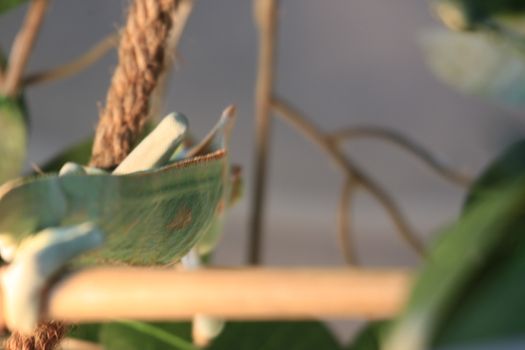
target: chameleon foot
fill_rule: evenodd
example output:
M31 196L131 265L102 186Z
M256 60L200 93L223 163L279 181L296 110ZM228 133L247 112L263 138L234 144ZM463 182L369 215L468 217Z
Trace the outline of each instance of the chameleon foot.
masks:
M26 334L32 333L38 324L41 307L41 295L49 280L64 266L72 259L78 255L101 245L103 241L103 234L89 222L79 225L67 227L46 229L24 240L15 251L13 260L2 276L0 283L2 283L4 312L5 321L8 328Z
M192 324L192 336L194 344L200 347L206 347L214 338L220 334L225 324L224 320L201 314L198 314L193 317ZM202 263L200 257L195 248L182 258L180 262L184 270L194 270L202 267Z
M198 314L193 317L192 324L192 336L194 344L200 347L204 347L208 345L211 341L221 333L225 324L225 320L219 319L205 315Z

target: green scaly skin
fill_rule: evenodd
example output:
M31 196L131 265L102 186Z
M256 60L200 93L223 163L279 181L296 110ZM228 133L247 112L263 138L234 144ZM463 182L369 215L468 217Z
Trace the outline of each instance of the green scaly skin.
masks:
M135 265L158 265L167 264L183 256L199 241L204 229L212 222L217 205L221 199L224 188L222 174L226 165L224 151L218 151L209 155L147 171L119 176L107 174L93 175L43 176L9 182L1 188L0 201L0 232L9 234L18 242L46 227L75 225L89 220L107 234L102 249L84 255L79 259L85 263L121 263Z

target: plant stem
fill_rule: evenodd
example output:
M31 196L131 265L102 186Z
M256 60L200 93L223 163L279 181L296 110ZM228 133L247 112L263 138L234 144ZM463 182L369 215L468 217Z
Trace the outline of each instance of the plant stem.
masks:
M324 152L328 154L338 167L349 177L355 181L371 194L381 204L391 217L402 239L406 241L413 250L423 257L426 253L423 245L416 236L396 203L387 192L343 154L336 145L332 142L321 132L319 128L302 116L298 109L293 107L282 99L275 97L272 100L272 105L276 112L286 121L319 146Z
M45 12L48 6L48 0L33 0L30 5L23 25L16 37L10 53L7 70L2 92L5 96L14 97L17 95L21 84L23 73L28 61L31 52L39 32Z
M248 245L248 263L255 265L261 263L261 248L262 244L266 181L267 177L267 162L271 133L270 101L273 87L275 64L275 41L277 30L277 14L278 0L254 0L254 13L259 35L259 50L257 74L255 93L255 111L256 119L254 179L251 213L250 234Z
M416 142L397 132L386 128L371 126L356 126L339 130L329 135L330 140L337 142L341 142L349 139L360 138L377 138L384 141L389 142L400 147L415 156L442 177L451 182L463 187L468 187L473 180L469 177L447 166L438 160L437 157Z
M23 80L23 86L28 86L65 78L76 74L92 65L105 55L110 49L114 48L118 40L118 34L114 33L106 37L99 42L88 51L81 56L72 61L57 67L44 71L33 73L26 76Z

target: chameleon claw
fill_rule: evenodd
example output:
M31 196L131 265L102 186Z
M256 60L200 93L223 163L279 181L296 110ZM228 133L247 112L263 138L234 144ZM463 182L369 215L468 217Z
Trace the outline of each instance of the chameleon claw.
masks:
M31 334L38 325L41 306L41 295L48 282L65 264L78 255L101 245L103 241L103 234L93 225L88 223L67 227L46 229L24 240L15 252L13 261L2 276L1 281L4 293L4 313L6 326L12 330L16 330L25 334Z

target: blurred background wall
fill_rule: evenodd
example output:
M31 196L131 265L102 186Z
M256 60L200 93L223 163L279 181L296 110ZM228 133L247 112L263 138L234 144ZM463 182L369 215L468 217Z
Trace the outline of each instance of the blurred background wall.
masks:
M432 150L451 165L474 175L510 140L523 130L522 122L512 112L503 110L477 98L462 96L437 81L426 68L418 44L418 35L426 28L439 25L432 17L424 0L379 1L317 0L283 0L280 15L279 56L276 88L279 93L303 110L327 131L350 125L370 124L390 127L410 136ZM248 201L251 191L253 143L253 91L256 57L256 34L252 20L251 0L199 0L181 42L179 67L171 76L165 111L178 110L188 115L194 134L203 135L214 124L223 108L232 102L238 106L239 116L233 139L232 159L243 166L247 187L246 198L231 212L225 234L217 253L217 262L224 264L238 264L244 262ZM339 265L343 262L337 247L335 219L342 176L316 148L279 120L275 120L268 189L265 260L268 264L321 265ZM87 70L71 78L30 88L27 92L31 117L30 162L38 163L50 157L63 147L92 134L98 119L98 104L102 104L117 57L113 52ZM357 141L347 145L347 151L382 184L390 190L419 232L426 237L455 216L461 204L463 191L441 180L410 156L377 141ZM129 1L83 0L54 0L50 9L29 67L29 72L63 64L79 55L124 22L124 9ZM355 210L359 252L364 261L371 265L411 265L418 260L395 235L390 221L372 199L360 193ZM25 14L25 5L0 18L0 45L8 48Z

